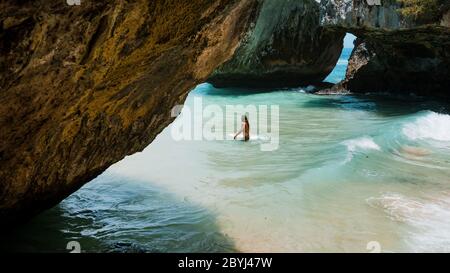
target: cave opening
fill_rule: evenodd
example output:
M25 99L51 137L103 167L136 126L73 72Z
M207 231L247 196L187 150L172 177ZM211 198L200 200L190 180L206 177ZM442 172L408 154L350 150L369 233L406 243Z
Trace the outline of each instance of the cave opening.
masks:
M343 80L344 80L345 77L348 64L348 61L350 57L354 47L354 41L358 38L354 35L350 33L346 33L346 34L343 40L343 48L340 56L334 68L330 74L328 75L324 81L327 82L333 83L335 84Z

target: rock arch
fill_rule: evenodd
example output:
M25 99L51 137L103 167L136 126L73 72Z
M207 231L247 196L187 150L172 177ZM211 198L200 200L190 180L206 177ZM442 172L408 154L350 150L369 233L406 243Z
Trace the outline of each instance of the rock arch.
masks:
M341 86L363 92L372 86L369 80L375 74L390 84L379 86L380 90L402 88L402 81L389 81L395 73L409 78L431 66L439 71L432 80L440 85L430 87L427 93L448 96L448 51L443 50L449 47L448 6L442 5L442 14L431 14L434 21L417 24L402 17L398 11L399 6L396 0L384 0L381 6L369 7L365 1L329 0L279 0L157 0L119 1L82 1L80 6L64 5L60 0L17 1L7 0L0 3L0 129L0 217L3 223L14 223L54 205L125 156L143 150L172 120L169 112L173 106L183 102L189 90L206 79L218 67L213 77L226 79L225 75L237 65L239 81L255 67L246 65L253 62L258 68L258 78L274 80L286 79L282 72L287 70L288 78L296 77L291 84L320 81L331 70L330 63L337 60L340 46L327 42L341 40L345 32L351 32L361 38L371 57L351 74ZM426 49L424 66L417 58L410 63L403 59L411 55L404 48L405 43ZM269 43L267 39L257 40L258 23L262 26L275 25L266 37L277 38ZM276 9L278 4L280 9L279 17L261 21L265 8ZM419 70L403 73L402 68L416 64ZM262 55L267 44L275 50ZM356 58L361 51L355 51L352 58ZM383 73L395 67L392 73ZM326 51L318 54L317 48ZM249 54L246 50L257 48Z

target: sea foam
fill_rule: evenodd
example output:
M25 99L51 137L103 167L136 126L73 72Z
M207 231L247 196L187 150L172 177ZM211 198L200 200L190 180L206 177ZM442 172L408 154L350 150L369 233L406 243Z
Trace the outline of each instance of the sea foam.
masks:
M250 141L270 141L270 137L266 135L262 135L250 134ZM242 134L241 134L236 137L236 140L243 140L244 138ZM228 137L230 140L234 138L235 134L228 134Z
M371 137L360 137L362 138L353 139L345 141L343 143L347 148L349 152L354 152L359 149L362 150L380 150L380 148L374 141Z
M391 220L405 223L415 228L408 233L405 242L410 245L413 250L419 252L429 251L438 252L446 252L450 251L450 197L448 192L425 199L419 199L411 198L402 194L389 192L383 194L379 197L374 197L367 199L367 203L374 208L383 210Z
M450 141L450 115L442 114L437 113L429 111L426 115L418 118L413 122L405 124L402 130L403 134L412 140L430 139L440 141Z
M382 149L380 147L374 141L371 137L366 136L360 138L347 140L341 143L347 147L348 153L347 157L344 163L346 163L352 160L353 156L354 153L359 150L374 150L378 151Z

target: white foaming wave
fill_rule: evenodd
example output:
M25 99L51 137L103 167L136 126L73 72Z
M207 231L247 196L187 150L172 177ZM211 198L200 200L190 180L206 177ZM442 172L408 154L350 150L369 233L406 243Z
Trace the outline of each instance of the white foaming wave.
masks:
M431 111L424 116L420 117L415 121L411 123L405 124L402 131L405 136L412 140L428 139L440 141L450 141L450 115L436 113Z
M412 252L446 252L450 251L450 196L448 195L435 197L431 200L425 200L409 198L399 193L384 193L380 197L367 199L367 203L374 208L382 209L388 216L392 220L408 224L414 228L411 232L407 233L407 237L405 241L407 242Z
M348 64L348 60L342 60L342 59L338 61L337 64L338 65L347 65Z
M297 88L297 92L304 93L310 93L316 90L316 87L312 85L310 85L308 86L299 88L298 90Z
M316 90L316 87L313 85L307 85L309 86L302 87L291 89L288 90L294 91L300 93L311 93Z
M270 141L270 137L266 135L262 135L250 134L250 141ZM235 140L243 140L244 138L242 134L241 134L235 138L237 139ZM233 134L228 134L228 137L230 140L234 138L235 135Z
M403 222L409 219L411 219L415 212L423 206L420 202L410 199L408 199L402 195L397 193L384 193L381 197L375 198L374 197L367 199L367 202L370 206L383 209L392 220Z
M360 138L347 140L342 143L342 144L346 146L348 151L348 155L346 160L344 163L350 162L353 157L353 154L358 150L374 150L378 151L382 149L374 142L374 140L370 137L366 136Z
M343 142L344 145L347 146L348 151L353 152L357 150L357 149L366 150L380 150L380 148L374 141L371 137L369 137L365 136L360 138L348 140Z

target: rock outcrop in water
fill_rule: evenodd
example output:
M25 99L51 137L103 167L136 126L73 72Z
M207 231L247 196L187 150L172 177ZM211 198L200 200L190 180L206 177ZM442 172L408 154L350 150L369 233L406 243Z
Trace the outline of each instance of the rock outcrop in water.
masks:
M393 0L326 1L322 0L321 7L321 24L335 29L341 29L353 33L358 37L355 48L351 56L345 80L334 87L331 91L373 92L412 93L450 98L450 37L449 18L450 2L441 0L414 1L406 0L397 1Z
M340 52L344 32L352 32L360 38L360 43L353 53L347 78L340 86L359 92L420 89L427 93L448 96L449 63L449 17L447 5L419 12L412 8L401 11L402 6L393 0L322 0L320 4L307 0L266 1L256 0L188 0L82 1L80 6L70 6L59 0L17 1L8 0L0 2L0 184L0 217L3 223L9 223L41 211L57 203L126 155L142 150L173 120L169 112L173 106L183 102L189 90L206 79L217 68L210 80L219 85L240 84L253 85L258 81L268 85L291 85L320 81L330 71ZM378 1L384 5L375 6Z
M249 34L242 42L233 58L216 69L207 81L218 87L234 86L245 87L287 87L321 83L333 69L342 51L342 41L345 33L341 31L332 31L321 27L319 23L319 5L313 0L266 0L262 2L257 21Z
M0 2L0 87L0 217L5 224L32 215L57 203L125 156L142 150L173 120L170 111L173 106L183 103L188 91L207 78L213 69L231 57L253 20L258 1L207 0L81 1L81 6L70 6L61 0L21 1L8 0Z
M442 0L415 1L409 0L321 0L320 4L313 0L295 1L262 1L261 8L255 26L241 44L233 58L216 69L207 81L219 87L231 86L250 87L281 87L306 85L319 83L329 74L336 63L342 49L342 38L347 31L359 36L357 48L353 52L346 80L332 88L331 92L385 92L428 94L448 97L450 73L449 38L450 2Z

